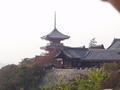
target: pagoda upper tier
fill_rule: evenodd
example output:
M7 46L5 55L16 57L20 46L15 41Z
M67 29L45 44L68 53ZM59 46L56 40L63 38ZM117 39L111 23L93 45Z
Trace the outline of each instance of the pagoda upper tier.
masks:
M46 35L40 38L50 41L49 42L47 45L48 46L42 47L40 48L43 49L44 49L50 52L54 50L58 51L59 50L63 48L64 47L63 43L60 42L63 40L71 38L70 37L70 36L62 34L62 33L57 30L56 25L56 14L55 12L54 21L54 27L53 31Z
M54 29L50 34L49 32L49 34L42 37L40 38L51 41L57 40L61 41L62 40L69 39L71 37L67 35L65 35L60 32L55 28Z

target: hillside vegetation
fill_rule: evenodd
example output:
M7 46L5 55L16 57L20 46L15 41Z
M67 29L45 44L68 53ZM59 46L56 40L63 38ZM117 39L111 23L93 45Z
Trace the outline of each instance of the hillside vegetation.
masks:
M79 69L52 69L51 67L44 65L28 63L30 64L25 63L27 64L21 65L22 64L18 65L11 64L13 65L8 65L0 69L0 90L100 90L104 88L111 88L114 90L120 90L120 65L119 63L115 63L105 64L100 68L94 68L81 70Z
M46 72L43 66L42 68L40 65L34 65L30 67L26 67L26 66L19 67L16 65L8 65L4 67L0 70L0 90L34 90L32 89L36 90L39 89L39 85L41 81L42 83L42 78L43 78Z

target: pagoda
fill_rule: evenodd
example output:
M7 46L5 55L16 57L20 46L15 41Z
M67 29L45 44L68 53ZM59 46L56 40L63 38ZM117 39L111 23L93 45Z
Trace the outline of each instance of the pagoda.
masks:
M62 33L57 30L56 25L56 14L55 12L54 19L54 27L53 31L46 35L42 37L41 38L46 40L50 42L46 45L48 46L42 47L40 48L50 52L53 51L59 50L63 48L63 43L60 42L66 39L69 39L70 37L70 36L62 34Z

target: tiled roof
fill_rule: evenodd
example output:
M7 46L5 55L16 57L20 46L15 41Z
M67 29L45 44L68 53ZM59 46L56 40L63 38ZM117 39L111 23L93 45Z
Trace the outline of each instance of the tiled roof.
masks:
M70 58L81 58L85 57L86 53L87 55L88 49L86 48L67 48L69 47L66 48L62 50L64 54Z
M69 36L63 34L56 29L55 28L52 32L45 36L44 36L40 38L50 40L53 39L57 39L62 40L70 38Z
M98 45L90 47L90 49L105 49L103 43L102 45Z
M83 59L85 60L120 60L120 54L116 52L108 50L92 50L94 51L89 51L88 55Z
M115 52L115 51L110 50L106 50L102 49L104 50L100 50L96 49L98 50L94 49L96 50L92 50L85 48L66 48L61 51L61 52L68 57L72 59L72 58L76 59L85 60L102 60L100 61L104 60L102 61L107 60L120 60L120 53Z
M120 39L114 39L112 43L108 48L110 50L120 49Z

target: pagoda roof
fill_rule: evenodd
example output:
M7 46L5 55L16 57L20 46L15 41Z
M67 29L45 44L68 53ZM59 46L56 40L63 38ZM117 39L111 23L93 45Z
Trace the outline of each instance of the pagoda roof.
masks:
M41 39L52 40L62 40L70 38L70 36L65 35L60 32L55 28L52 32L47 35L46 35L40 38L43 38Z
M51 49L63 49L64 47L64 46L60 44L61 45L57 44L59 45L50 45L43 47L40 48L43 49L48 50Z

